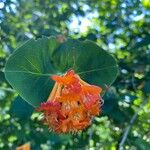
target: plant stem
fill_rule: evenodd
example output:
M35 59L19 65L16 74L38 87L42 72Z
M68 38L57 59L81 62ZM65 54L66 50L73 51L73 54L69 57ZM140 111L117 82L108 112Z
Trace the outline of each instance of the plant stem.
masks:
M118 150L123 150L123 147L127 139L129 133L134 123L138 116L138 113L142 110L144 105L146 104L147 100L148 99L144 99L142 104L141 105L132 117L130 121L128 126L126 128L124 132L120 142L118 146Z

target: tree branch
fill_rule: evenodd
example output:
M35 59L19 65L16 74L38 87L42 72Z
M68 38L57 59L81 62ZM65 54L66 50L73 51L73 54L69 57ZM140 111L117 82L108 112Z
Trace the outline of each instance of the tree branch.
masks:
M138 113L142 110L144 105L146 104L147 100L146 99L142 101L144 102L141 104L141 105L132 117L130 121L128 126L126 128L124 132L121 140L118 147L118 150L123 150L123 146L125 143L127 139L129 132L133 125L138 116Z

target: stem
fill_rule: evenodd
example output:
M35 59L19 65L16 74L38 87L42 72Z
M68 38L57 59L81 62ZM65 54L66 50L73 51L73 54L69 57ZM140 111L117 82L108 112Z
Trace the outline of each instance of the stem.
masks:
M124 132L121 140L118 147L118 150L123 150L123 147L127 139L129 132L131 129L134 123L138 116L138 113L142 110L144 105L146 104L147 100L143 100L143 103L141 105L132 117L130 121L128 126L126 128Z

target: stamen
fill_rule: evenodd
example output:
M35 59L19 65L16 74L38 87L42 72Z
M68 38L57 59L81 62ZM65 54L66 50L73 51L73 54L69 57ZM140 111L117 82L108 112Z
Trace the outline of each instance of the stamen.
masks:
M68 132L75 133L81 131L87 127L91 124L91 119L95 116L96 116L101 112L101 108L100 108L103 102L103 101L100 96L101 91L102 89L101 88L97 86L91 85L82 80L77 74L75 74L73 70L69 70L67 73L62 76L58 76L56 75L52 76L52 79L56 82L52 91L48 98L47 102L41 103L41 106L36 110L43 112L43 118L45 123L49 126L50 130L54 131L58 133L70 133Z

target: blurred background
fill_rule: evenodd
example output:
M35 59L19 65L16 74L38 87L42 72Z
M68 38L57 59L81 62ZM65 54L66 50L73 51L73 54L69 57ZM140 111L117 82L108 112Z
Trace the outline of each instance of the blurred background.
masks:
M62 150L66 149L109 150L123 149L128 150L150 150L150 0L64 0L0 0L0 149L5 150L12 150L25 143L30 142L33 150ZM14 49L26 41L31 38L38 38L43 35L47 36L60 34L60 33L73 38L82 40L89 39L95 42L105 50L110 52L117 60L119 67L119 74L117 79L113 85L108 90L104 97L104 103L100 117L96 117L91 126L86 130L75 135L70 134L66 135L59 135L49 132L47 128L41 124L39 115L33 111L32 107L25 103L21 108L19 102L15 101L17 94L11 87L5 79L3 70L7 59ZM27 105L28 111L21 109Z

